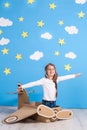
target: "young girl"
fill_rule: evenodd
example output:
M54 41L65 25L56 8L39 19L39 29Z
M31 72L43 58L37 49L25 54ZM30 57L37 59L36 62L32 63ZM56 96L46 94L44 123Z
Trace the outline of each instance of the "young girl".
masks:
M32 82L22 85L20 85L22 84L18 85L18 91L20 91L26 88L36 86L42 85L44 93L43 99L42 100L42 104L46 105L47 106L53 108L51 107L56 107L57 90L57 84L61 81L66 80L77 77L81 75L80 73L69 75L62 76L58 76L58 74L57 74L55 65L51 63L50 63L46 65L45 68L45 77L44 77L39 80Z

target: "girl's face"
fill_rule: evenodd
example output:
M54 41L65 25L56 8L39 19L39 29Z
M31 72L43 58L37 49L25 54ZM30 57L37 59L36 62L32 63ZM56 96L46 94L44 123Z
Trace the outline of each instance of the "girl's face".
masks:
M55 67L51 65L49 65L46 70L46 75L47 73L48 78L53 77L55 73Z

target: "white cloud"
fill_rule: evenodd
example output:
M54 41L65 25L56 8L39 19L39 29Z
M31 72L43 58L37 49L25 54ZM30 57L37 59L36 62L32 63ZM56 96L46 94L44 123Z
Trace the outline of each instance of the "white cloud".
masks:
M6 19L2 17L0 19L0 26L4 27L8 26L12 26L13 22L8 19Z
M76 26L66 26L65 29L66 32L68 32L68 34L77 34L78 32L78 28L77 30Z
M5 45L9 43L10 41L10 40L3 37L2 38L0 41L0 45Z
M71 52L69 52L65 54L66 59L67 58L74 59L77 57L75 53Z
M43 52L38 51L34 52L31 56L30 54L30 59L33 60L38 60L43 57Z
M85 4L87 1L87 0L76 0L74 1L78 4Z
M52 35L50 33L46 32L47 33L41 34L41 38L48 39L48 40L52 39Z

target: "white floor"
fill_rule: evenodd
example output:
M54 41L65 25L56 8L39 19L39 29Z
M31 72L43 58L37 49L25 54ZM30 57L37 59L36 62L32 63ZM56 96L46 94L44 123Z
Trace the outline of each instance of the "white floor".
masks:
M0 130L87 130L87 109L72 109L73 113L74 113L73 118L72 118L68 120L64 120L53 122L47 123L37 122L30 120L26 120L28 121L12 124L2 124L2 122L1 121L8 115L13 112L17 110L17 108L15 107L7 107L1 106L0 109Z

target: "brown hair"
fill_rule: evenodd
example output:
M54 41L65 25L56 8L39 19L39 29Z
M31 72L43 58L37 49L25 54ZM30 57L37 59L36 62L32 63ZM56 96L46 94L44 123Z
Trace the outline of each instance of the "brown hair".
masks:
M50 65L54 67L55 69L55 73L53 77L53 82L55 83L56 93L56 98L58 94L57 91L57 83L58 73L56 72L56 68L54 64L50 63L45 66L45 70L46 72L49 65ZM47 75L44 76L47 78Z

